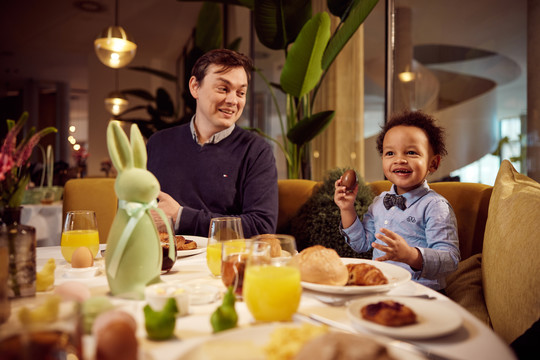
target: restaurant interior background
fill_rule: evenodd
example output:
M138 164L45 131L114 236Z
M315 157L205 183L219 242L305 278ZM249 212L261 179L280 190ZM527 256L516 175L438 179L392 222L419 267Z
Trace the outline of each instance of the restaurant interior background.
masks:
M322 180L328 170L338 167L354 167L368 182L383 178L379 154L375 151L374 138L387 114L404 108L421 109L433 114L447 130L449 154L432 180L451 178L463 181L493 184L501 159L510 157L517 170L540 180L540 106L537 71L526 63L540 57L539 50L531 47L538 39L537 30L540 18L540 7L535 0L461 0L457 1L427 0L380 0L373 11L339 57L325 81L326 88L318 95L318 107L337 110L336 117L328 128L312 142L310 150L313 180ZM43 143L54 142L55 158L73 164L73 146L79 145L89 152L87 176L104 176L100 163L108 158L105 137L106 127L111 115L104 108L104 99L111 90L141 88L153 92L160 86L175 94L175 85L157 77L128 69L129 66L146 66L175 74L182 65L182 52L189 42L202 3L158 0L119 1L118 22L133 36L138 47L134 60L125 68L114 70L98 62L92 44L100 31L114 22L114 0L43 1L27 0L0 2L0 119L17 118L23 110L29 111L31 123L39 127L54 125L60 130L56 140L46 138ZM285 59L283 52L270 50L256 41L248 9L228 5L224 10L226 42L241 36L240 51L253 57L256 65L271 80L277 82ZM254 74L250 98L239 125L259 127L275 139L282 135L268 89L260 77ZM286 178L285 160L279 148L274 145L280 178ZM313 0L314 13L324 8L326 0ZM387 37L387 18L393 22L393 37ZM130 106L145 105L143 101L129 97ZM134 115L149 118L142 109ZM393 76L386 77L387 69L393 70ZM500 144L502 151L493 156ZM393 39L388 49L387 38Z

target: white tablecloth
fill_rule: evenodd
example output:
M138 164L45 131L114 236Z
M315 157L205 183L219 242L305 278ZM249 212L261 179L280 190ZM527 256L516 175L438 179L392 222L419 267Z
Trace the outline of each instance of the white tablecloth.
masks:
M390 290L389 295L411 295L426 294L436 297L436 301L456 311L463 319L463 323L457 331L442 337L410 341L451 359L471 359L480 360L515 359L513 352L493 331L459 305L442 295L413 281L409 281ZM189 315L178 318L176 323L175 338L167 341L151 341L146 338L142 308L147 303L143 301L125 300L114 298L114 302L129 311L137 320L139 345L149 358L163 360L180 360L183 354L191 348L213 336L209 319L210 315L221 302L221 300L205 305L191 305ZM212 277L206 265L205 252L194 256L179 258L170 273L160 276L163 281L181 281L186 284L193 283L214 285L224 292L225 288L220 280ZM298 313L315 314L329 318L352 330L351 323L346 314L346 307L334 307L323 304L314 298L309 292L304 291ZM37 266L39 270L50 257L55 258L57 266L55 285L71 280L64 275L66 263L60 252L60 247L55 246L37 248ZM108 284L104 274L94 278L81 280L90 287L93 295L108 295ZM236 307L239 317L239 329L253 328L253 319L244 302L237 302ZM85 352L92 351L88 346ZM92 345L93 339L87 340ZM99 261L103 265L103 258Z
M21 215L21 223L27 225L31 226L36 228L36 232L37 246L47 246L60 245L62 228L62 202L56 202L50 205L34 204L24 204Z

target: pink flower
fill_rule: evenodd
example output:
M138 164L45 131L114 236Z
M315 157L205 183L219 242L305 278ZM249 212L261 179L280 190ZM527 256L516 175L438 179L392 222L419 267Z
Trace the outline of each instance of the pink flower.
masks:
M1 153L0 154L0 181L2 181L6 178L6 174L10 172L14 164L12 157L7 154Z

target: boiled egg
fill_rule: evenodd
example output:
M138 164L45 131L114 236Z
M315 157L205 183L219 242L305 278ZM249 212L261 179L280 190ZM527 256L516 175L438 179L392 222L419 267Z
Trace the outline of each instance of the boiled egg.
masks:
M71 261L72 268L84 268L93 266L94 260L93 254L92 253L90 249L86 247L78 247L73 253Z

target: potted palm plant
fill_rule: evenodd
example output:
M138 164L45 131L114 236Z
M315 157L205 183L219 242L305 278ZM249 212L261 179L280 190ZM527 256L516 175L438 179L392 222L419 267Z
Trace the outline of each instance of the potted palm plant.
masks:
M272 84L263 77L270 88L278 114L282 131L286 136L281 143L273 138L283 151L286 159L289 178L309 177L303 169L307 161L306 147L312 139L323 131L333 119L335 112L330 110L313 113L313 107L317 93L332 63L375 6L379 0L327 0L327 6L331 14L340 18L337 27L331 32L330 15L325 11L312 15L311 0L213 0L213 2L247 7L253 13L257 37L262 44L271 49L284 51L285 63L280 78L280 84ZM282 112L274 94L274 86L286 94L286 110ZM199 0L177 0L181 1L201 1Z

